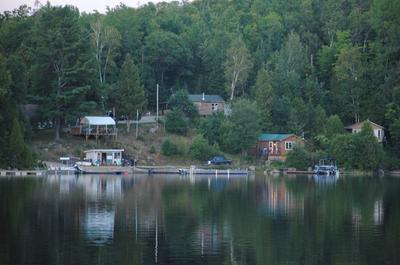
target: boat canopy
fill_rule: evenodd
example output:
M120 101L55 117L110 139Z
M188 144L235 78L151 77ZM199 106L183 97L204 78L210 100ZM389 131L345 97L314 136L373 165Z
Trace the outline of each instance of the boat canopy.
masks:
M110 117L106 116L86 116L81 119L80 124L84 125L88 125L101 126L110 125L114 126L116 125L115 120Z

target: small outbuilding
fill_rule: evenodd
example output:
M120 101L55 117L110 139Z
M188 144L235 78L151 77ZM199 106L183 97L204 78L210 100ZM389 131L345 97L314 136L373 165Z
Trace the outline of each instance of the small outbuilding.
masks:
M225 102L223 98L221 96L217 95L207 95L203 93L204 94L193 94L189 95L189 98L194 104L197 108L200 116L207 116L212 114L217 111L224 111L225 107Z
M365 123L369 123L373 131L374 136L376 137L379 143L382 143L384 138L384 127L369 120L370 119L365 120L365 121L353 124L346 127L345 128L346 131L353 133L357 133L361 131Z
M264 133L259 136L258 142L256 147L257 157L263 157L269 160L274 160L285 161L287 153L288 152L293 149L295 145L304 145L304 139L294 134L276 134Z
M124 151L124 149L90 149L92 150L88 150L84 151L85 155L85 160L90 161L93 163L91 164L100 165L122 165L122 154Z
M87 140L91 136L97 137L96 139L100 136L117 136L117 132L116 123L114 119L110 117L106 116L85 116L81 118L77 126L71 128L71 135L80 135L85 136Z

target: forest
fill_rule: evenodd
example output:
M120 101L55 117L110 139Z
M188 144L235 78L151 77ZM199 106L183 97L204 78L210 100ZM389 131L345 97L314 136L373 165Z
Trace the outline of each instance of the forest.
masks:
M148 4L135 9L122 5L107 10L106 14L80 12L77 8L70 6L37 5L34 9L26 6L0 14L0 167L29 167L35 160L29 146L31 132L40 120L51 121L55 130L55 140L60 139L60 129L67 124L73 124L79 116L89 114L102 114L115 107L118 116L134 117L138 108L141 112L156 109L156 85L160 86L160 102L166 103L176 91L184 90L191 94L219 94L228 102L247 101L255 105L260 117L259 131L278 133L294 133L305 137L313 150L329 150L344 143L354 147L357 139L331 136L335 131L341 135L341 126L368 119L385 127L384 149L386 160L393 160L400 152L400 15L400 1L388 0L196 0L190 1ZM39 106L37 120L28 120L21 114L21 105L34 104ZM381 153L380 147L367 147L365 152Z

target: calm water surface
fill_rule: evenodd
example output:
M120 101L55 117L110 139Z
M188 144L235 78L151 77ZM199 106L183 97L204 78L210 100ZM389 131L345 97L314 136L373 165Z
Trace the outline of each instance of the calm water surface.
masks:
M41 178L0 179L0 264L241 264L400 264L400 178L345 177L337 180L311 177L294 177L218 178L207 178L193 179L182 177L77 176L72 175Z

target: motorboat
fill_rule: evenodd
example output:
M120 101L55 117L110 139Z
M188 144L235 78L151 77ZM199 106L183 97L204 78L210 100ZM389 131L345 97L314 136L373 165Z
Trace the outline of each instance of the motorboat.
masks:
M316 175L333 176L337 176L339 175L339 171L337 167L336 161L334 158L326 157L328 158L324 158L320 159L318 165L315 165L314 168L314 172Z

